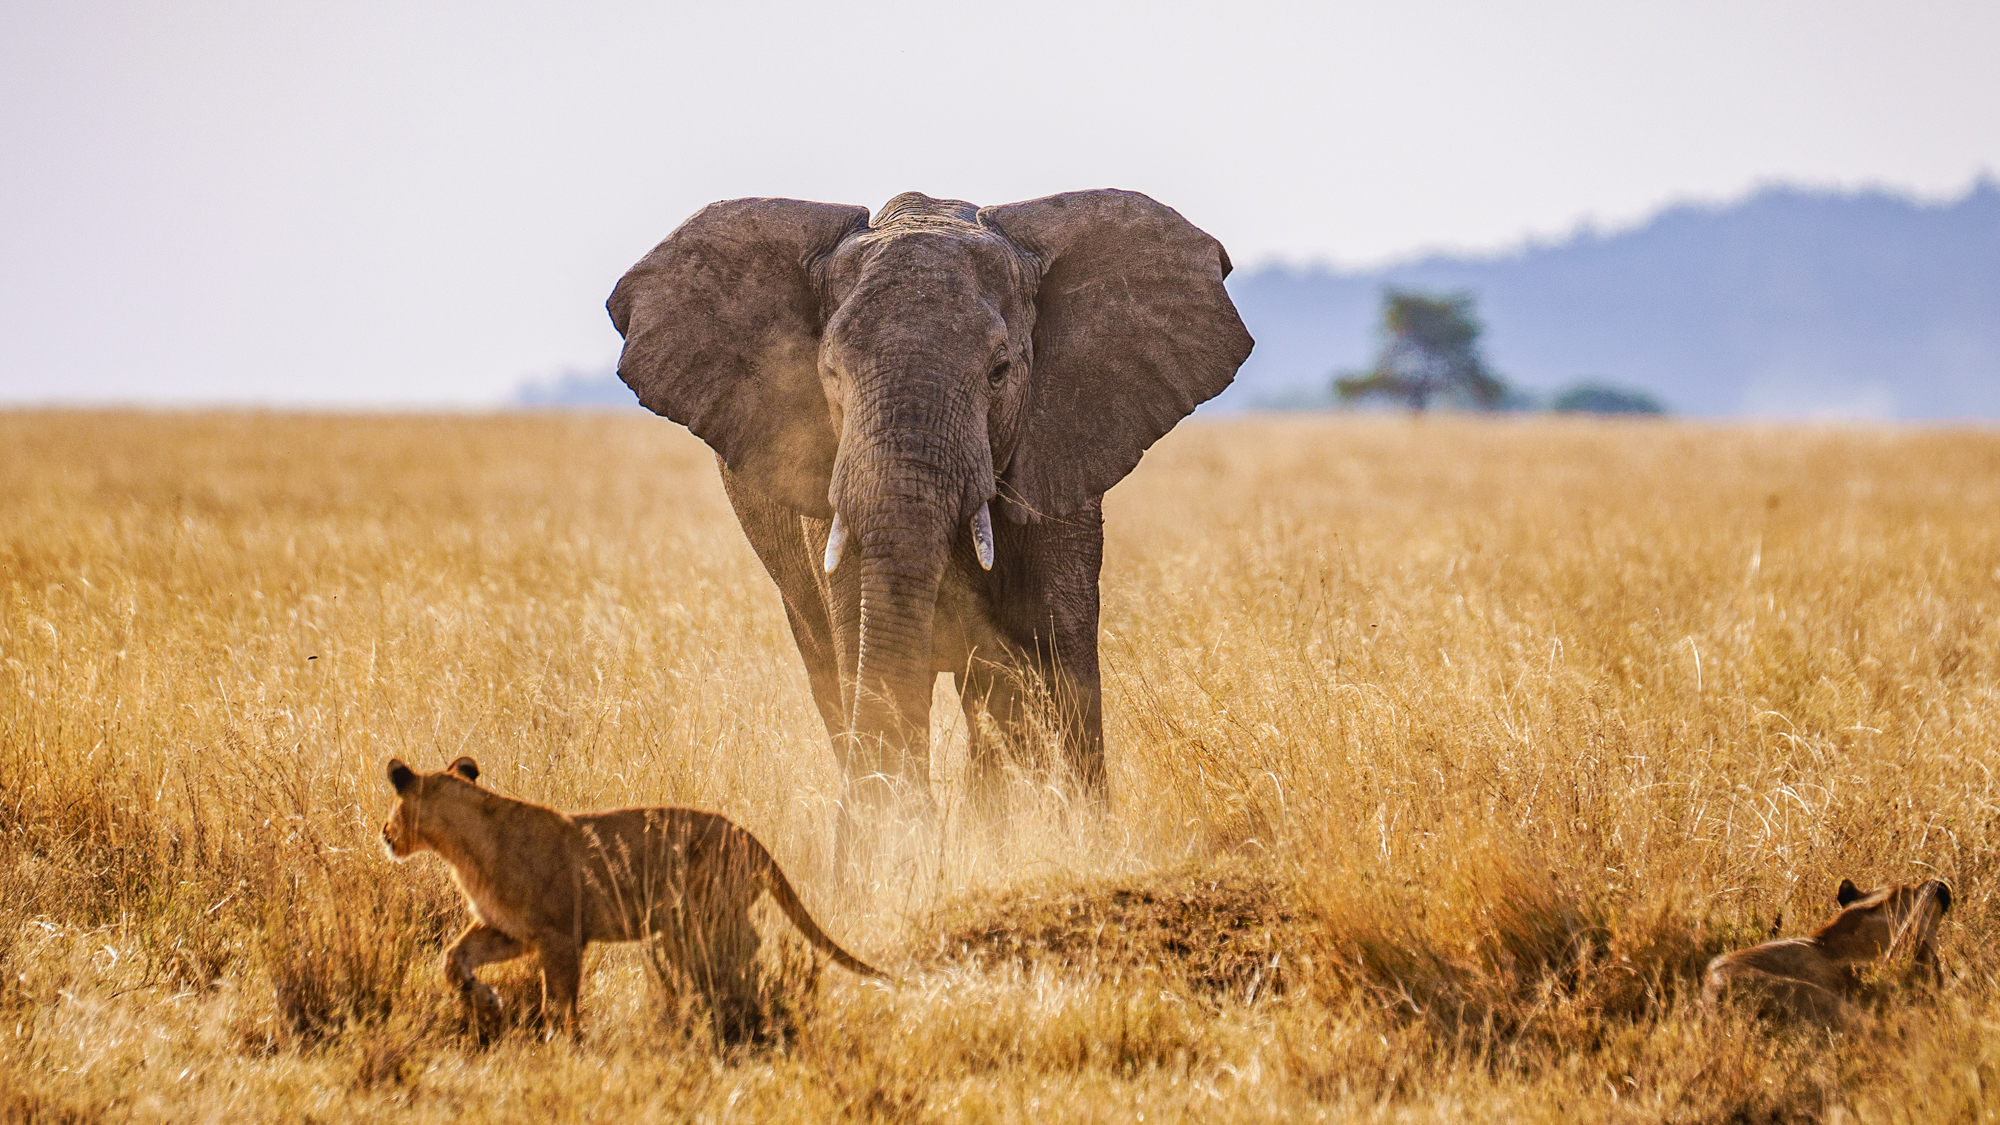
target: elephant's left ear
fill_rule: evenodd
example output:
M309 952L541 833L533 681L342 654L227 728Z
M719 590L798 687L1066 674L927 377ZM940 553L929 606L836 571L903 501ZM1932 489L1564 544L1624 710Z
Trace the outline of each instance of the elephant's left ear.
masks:
M979 220L1020 247L1038 268L1032 385L1022 435L1004 477L1003 508L1017 522L1066 513L1109 489L1133 469L1146 449L1201 403L1226 388L1254 345L1222 283L1231 266L1222 245L1171 209L1140 193L1100 189L981 209Z

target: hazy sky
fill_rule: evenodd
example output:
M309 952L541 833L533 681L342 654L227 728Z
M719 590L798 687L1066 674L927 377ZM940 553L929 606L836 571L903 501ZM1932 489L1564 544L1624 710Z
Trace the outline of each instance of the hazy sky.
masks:
M1102 185L1145 190L1221 238L1241 267L1277 258L1365 264L1427 248L1492 249L1592 222L1623 225L1677 199L1732 197L1766 181L1889 186L1948 197L2000 162L2000 3L1294 3L720 4L112 3L0 0L0 400L375 404L497 402L524 378L609 364L619 345L601 304L621 272L697 207L719 197L783 195L872 206L910 188L989 204Z

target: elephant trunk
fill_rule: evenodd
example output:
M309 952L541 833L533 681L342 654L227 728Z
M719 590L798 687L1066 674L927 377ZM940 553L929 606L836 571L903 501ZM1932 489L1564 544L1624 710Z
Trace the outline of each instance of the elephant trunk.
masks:
M994 478L981 426L977 442L951 441L922 426L906 426L887 432L855 426L836 466L833 499L845 543L829 542L827 563L837 564L837 550L857 555L861 596L858 662L850 707L849 777L857 780L878 776L911 784L919 801L928 801L930 703L934 685L933 632L939 588L959 535L991 537L980 518ZM990 546L974 547L977 554L990 559ZM888 793L865 798L872 805Z
M933 682L932 637L937 595L948 550L949 518L943 513L910 506L858 517L861 601L859 653L852 724L865 772L876 772L920 783L928 779L929 707Z

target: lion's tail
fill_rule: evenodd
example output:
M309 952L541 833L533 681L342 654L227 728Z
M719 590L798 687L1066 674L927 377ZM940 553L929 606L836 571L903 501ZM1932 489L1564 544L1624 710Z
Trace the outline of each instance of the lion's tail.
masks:
M809 913L777 862L761 844L745 832L753 856L759 869L760 881L786 915L809 942L827 954L837 963L856 974L882 980L890 980L889 975L849 953L824 932Z

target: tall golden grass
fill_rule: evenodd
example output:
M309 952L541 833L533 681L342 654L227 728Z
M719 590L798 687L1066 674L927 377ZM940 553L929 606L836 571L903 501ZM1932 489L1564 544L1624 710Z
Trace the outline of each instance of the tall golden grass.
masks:
M774 591L735 527L705 448L672 424L640 416L325 416L20 412L0 415L0 1119L177 1119L1051 1119L1975 1120L2000 1114L2000 956L1990 950L2000 826L2000 434L1976 431L1536 421L1305 419L1184 424L1109 498L1102 641L1114 810L1099 823L1073 813L1058 778L1024 767L1000 838L948 818L933 852L843 891L830 868L836 774ZM772 950L775 1044L722 1051L651 982L641 950L600 947L586 966L583 1036L547 1041L525 1030L484 1047L468 1034L434 962L463 917L440 862L390 863L378 843L390 755L432 769L465 752L501 791L566 807L685 802L726 812L765 840L836 938L902 977L892 990L817 968L790 943ZM1958 891L1943 930L1944 988L1902 993L1844 1035L1701 1013L1693 1001L1707 956L1827 917L1841 876L1867 884L1938 875ZM963 721L941 704L939 767L949 811ZM532 966L488 971L524 993Z

